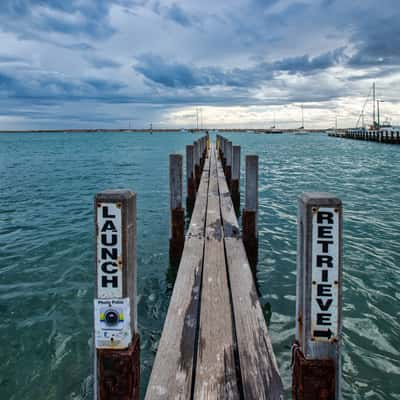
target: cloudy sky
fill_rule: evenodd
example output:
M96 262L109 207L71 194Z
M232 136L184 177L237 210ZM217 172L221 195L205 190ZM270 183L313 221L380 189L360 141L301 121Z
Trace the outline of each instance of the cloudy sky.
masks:
M107 128L148 127L151 122L154 127L196 127L196 110L200 108L204 127L267 127L272 125L275 117L278 127L298 127L301 123L301 104L304 104L305 127L333 126L337 117L339 127L355 125L373 81L377 81L377 97L384 102L381 106L381 119L389 118L395 124L400 124L400 0L179 0L0 0L0 129ZM372 103L366 105L366 114L371 113Z

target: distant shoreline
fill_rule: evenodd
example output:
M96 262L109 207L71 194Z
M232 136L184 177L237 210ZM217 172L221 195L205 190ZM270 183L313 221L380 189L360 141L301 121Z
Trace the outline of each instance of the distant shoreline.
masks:
M0 130L0 134L9 133L162 133L175 132L190 133L213 132L230 132L253 133L258 133L277 134L285 132L285 133L306 132L314 133L325 132L332 129L331 128L321 129L269 129L233 128L211 129L182 129L173 128L169 129L71 129L25 130Z

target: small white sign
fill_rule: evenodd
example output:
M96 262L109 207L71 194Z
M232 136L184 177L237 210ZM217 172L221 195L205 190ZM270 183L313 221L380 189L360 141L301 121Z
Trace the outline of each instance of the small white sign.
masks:
M338 336L338 308L339 286L339 213L337 209L329 207L313 208L312 229L312 285L311 308L311 336L315 341L326 342L330 342L336 340Z
M95 332L95 345L97 349L105 348L120 349L124 349L128 347L131 342L132 336L130 325L130 305L129 298L123 298L121 299L94 299L94 306Z
M97 206L97 272L98 286L97 298L115 298L122 297L123 293L122 270L122 216L122 210L120 205L116 203L99 203Z

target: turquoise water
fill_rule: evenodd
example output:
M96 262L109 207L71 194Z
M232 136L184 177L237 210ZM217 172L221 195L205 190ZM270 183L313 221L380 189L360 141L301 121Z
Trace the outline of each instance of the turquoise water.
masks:
M138 193L139 322L142 344L142 395L146 385L167 309L174 278L168 269L168 153L184 153L185 146L198 137L188 134L128 134L124 133L32 134L1 134L0 137L0 377L0 399L88 399L92 397L92 307L94 276L93 258L93 197L96 192L109 188L131 188ZM290 394L290 348L293 338L295 321L296 198L303 191L332 191L344 201L344 307L343 386L345 399L400 399L400 290L400 257L398 247L400 228L400 148L396 146L331 138L321 134L305 136L238 134L225 134L242 147L242 155L256 152L260 157L260 198L259 221L260 253L257 278L263 306L270 314L269 328L288 398Z

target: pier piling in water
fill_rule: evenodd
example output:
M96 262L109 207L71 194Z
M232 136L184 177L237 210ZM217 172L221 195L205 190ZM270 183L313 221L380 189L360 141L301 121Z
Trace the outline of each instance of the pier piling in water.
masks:
M229 189L230 188L231 188L232 167L232 142L227 140L225 148L226 154L225 152L226 161L225 170L225 174Z
M241 150L240 146L234 145L232 148L232 173L230 189L231 193L232 200L235 210L237 214L240 209L240 166Z
M242 218L243 240L247 255L251 266L255 269L258 259L258 243L257 222L258 200L258 155L246 155L246 170L245 193L245 206L242 212Z
M140 341L137 328L136 284L136 194L127 190L114 190L99 193L95 197L95 220L96 242L95 270L96 276L96 287L94 305L94 341L95 347L94 396L95 400L108 400L112 399L139 400L140 366Z
M194 170L196 190L197 192L200 183L201 173L201 162L200 149L200 145L199 141L195 141L194 144Z
M196 189L194 173L194 145L186 145L186 169L187 191L186 208L190 214L193 209L194 205L196 196Z
M170 239L170 258L173 263L179 262L183 250L185 238L184 232L185 218L185 212L182 206L182 155L178 154L171 154L169 160L170 162L169 167L170 197L171 228Z
M296 297L296 341L293 347L293 367L292 392L294 400L311 400L328 399L337 400L341 398L340 388L341 384L341 356L342 312L342 205L340 200L334 196L326 193L305 193L299 198L298 219L297 278Z

